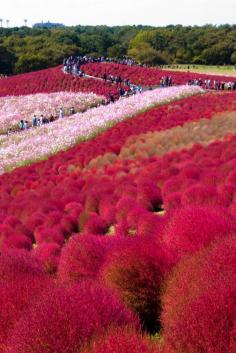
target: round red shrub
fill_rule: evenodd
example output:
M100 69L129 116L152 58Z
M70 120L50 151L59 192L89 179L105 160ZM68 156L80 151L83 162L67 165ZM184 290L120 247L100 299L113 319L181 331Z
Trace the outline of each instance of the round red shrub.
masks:
M227 211L227 209L223 208L200 207L195 206L193 207L187 207L176 210L168 218L162 232L162 240L166 248L171 251L174 261L178 261L183 256L189 253L193 253L202 247L209 244L211 241L217 238L222 238L236 231L236 224L232 216Z
M82 285L67 289L53 287L43 293L40 298L33 303L31 307L17 323L8 342L8 348L7 353L70 353L77 352L81 346L88 342L95 334L101 334L106 330L114 326L130 325L135 328L139 326L137 319L129 310L125 308L119 300L107 290L95 284L89 283L83 283Z
M135 207L139 207L141 205L137 204L137 203L135 199L127 196L124 196L120 198L116 205L116 221L119 222L126 220L127 214L129 211Z
M236 183L236 168L232 169L234 170L231 170L227 176L226 181L225 179L226 184L235 185Z
M101 270L101 279L107 286L115 291L119 295L126 305L139 315L141 322L146 330L153 332L159 328L160 302L160 289L166 274L169 270L169 264L164 252L152 242L140 237L140 238L124 240L108 254L107 258Z
M177 266L167 282L166 289L163 298L163 312L162 317L164 340L168 347L170 353L180 352L191 353L195 352L210 353L234 353L236 349L235 338L235 333L236 311L235 305L236 291L236 240L235 236L230 236L219 241L202 250L193 256L184 258Z
M73 235L69 240L67 244L63 247L60 259L58 271L58 278L62 281L66 283L75 282L80 281L86 279L91 279L96 277L99 269L102 264L104 260L106 245L105 239L102 237L90 235Z
M181 192L174 192L164 197L164 209L168 211L168 210L177 209L181 207L181 199L182 195Z
M34 257L39 260L46 272L50 274L54 274L57 270L59 262L61 250L61 246L56 243L43 243L38 245L37 246L33 252Z
M0 243L0 249L1 251L5 251L9 249L20 249L31 250L32 246L32 242L27 236L23 234L17 233L13 231L12 234L3 240L3 238L1 238Z
M234 197L235 194L236 196L236 185L231 184L220 184L217 188L217 190L220 196L227 201L227 205L228 205L233 201Z
M60 223L60 227L64 235L67 236L74 232L77 232L78 230L78 225L77 218L70 215L64 215L61 219Z
M222 207L227 206L227 202L222 196L218 194L215 188L210 186L206 186L202 184L196 184L187 189L182 195L181 200L182 205L184 206L193 205L204 206L211 205L216 206L220 206Z
M149 182L145 181L139 183L137 187L137 202L143 205L149 207L154 211L158 211L161 207L163 202L162 201L162 197L160 188L153 182Z
M108 229L108 226L106 222L96 213L90 213L88 216L88 218L84 225L83 229L83 233L90 234L105 235Z
M22 250L13 250L1 254L0 257L0 349L5 346L6 340L10 333L10 331L13 326L19 319L23 311L29 307L31 300L37 296L50 283L48 277L37 260L32 257L29 253Z
M82 205L80 203L76 202L71 202L65 205L67 206L64 207L64 211L69 214L76 214L78 218L79 215L82 211Z
M148 212L141 215L141 216L138 220L137 233L142 236L146 236L150 237L152 236L160 233L163 225L163 221L162 217L159 216L150 212Z
M61 220L63 215L61 212L57 211L53 211L49 213L47 217L46 222L47 226L52 227L50 226L54 226L60 223Z
M141 219L146 216L152 214L142 207L138 206L136 206L134 207L128 211L126 217L125 221L126 221L128 226L132 229L136 229L140 220Z
M94 341L91 343L89 347L82 350L81 353L126 353L158 353L159 351L156 344L155 346L148 337L142 335L138 332L133 330L128 327L126 328L115 328L106 333L104 336L96 337Z
M109 224L113 224L115 220L115 214L116 210L115 207L116 199L112 196L105 196L100 200L99 207L99 213L102 218Z
M61 230L57 227L56 226L52 227L47 227L43 225L36 228L34 232L35 239L37 244L44 243L56 243L60 245L63 245L64 241L64 237Z
M26 227L33 233L36 227L40 226L41 225L45 222L46 218L44 214L40 212L36 212L32 214L25 224Z

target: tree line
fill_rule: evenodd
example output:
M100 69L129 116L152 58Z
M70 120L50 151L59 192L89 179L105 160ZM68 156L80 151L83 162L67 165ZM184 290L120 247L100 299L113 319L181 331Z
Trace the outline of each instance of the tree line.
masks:
M231 65L236 65L236 25L227 25L215 26L211 25L199 26L193 26L171 25L164 27L136 26L117 26L113 27L103 26L79 26L56 29L20 27L14 28L0 28L0 73L6 75L32 71L55 66L61 63L64 57L75 55L107 56L112 58L126 56L133 58L138 62L149 65L180 64Z

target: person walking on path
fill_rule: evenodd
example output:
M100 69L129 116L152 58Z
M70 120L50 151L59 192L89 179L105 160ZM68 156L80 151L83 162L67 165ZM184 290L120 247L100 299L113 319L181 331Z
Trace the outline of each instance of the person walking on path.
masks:
M59 118L64 118L64 111L62 107L61 107L59 111Z

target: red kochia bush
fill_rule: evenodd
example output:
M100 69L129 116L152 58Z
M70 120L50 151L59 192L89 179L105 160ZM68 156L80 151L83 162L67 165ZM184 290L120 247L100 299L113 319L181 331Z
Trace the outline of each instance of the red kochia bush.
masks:
M34 233L35 239L38 244L45 243L50 243L54 242L60 245L63 245L64 241L64 237L61 231L58 227L52 227L40 226L36 228Z
M5 341L9 334L9 331L19 318L21 314L30 304L31 300L39 294L49 283L49 279L37 260L33 258L30 254L22 250L14 250L0 254L0 353L5 344Z
M66 283L81 281L82 280L95 278L100 267L104 260L106 243L103 237L88 235L73 235L69 240L67 244L63 247L60 259L58 272L58 276L60 280Z
M50 273L51 274L55 273L58 267L58 263L59 263L61 249L60 245L59 245L55 243L44 243L37 245L37 246L33 251L33 253L35 257L43 266L46 272Z
M190 187L183 193L181 198L181 202L183 206L193 205L204 206L210 205L215 206L226 206L227 201L223 197L223 196L218 194L215 188L211 186L206 186L202 184L197 184Z
M0 243L0 249L1 251L5 251L11 249L18 249L31 250L32 246L32 242L28 237L23 234L17 233L13 231L11 235L5 239L1 238Z
M160 289L166 274L168 273L169 267L167 259L163 250L156 246L154 241L150 241L140 237L133 239L129 239L123 242L112 250L108 256L101 270L101 279L107 286L113 289L132 310L138 314L145 329L152 332L159 328L160 302Z
M236 224L232 216L228 213L226 208L216 208L206 207L190 206L175 211L168 219L162 233L162 240L164 244L172 253L174 261L178 261L182 256L189 253L193 253L209 243L216 238L227 236L231 233L236 231Z
M88 214L88 218L84 225L83 229L83 233L90 234L105 235L108 229L108 225L97 213L93 212L92 212Z
M141 181L138 183L137 192L137 201L145 206L145 205L155 211L159 210L163 202L162 201L161 191L154 182L147 181L143 180L145 181Z
M210 353L236 353L236 347L235 334L236 312L235 302L236 294L236 239L235 235L220 240L199 252L191 257L185 258L179 263L168 281L163 299L163 310L162 321L164 328L164 341L169 348L168 352L173 353L180 352L191 353L195 352Z
M107 329L113 326L117 326L130 325L135 328L139 327L137 319L129 310L125 308L119 300L107 290L95 284L89 283L82 283L84 284L69 289L52 287L49 291L45 291L40 297L17 323L8 342L8 353L72 353L77 352L82 345L86 343L96 334L101 334Z
M111 330L103 336L97 337L95 339L89 347L82 350L81 353L155 353L159 352L157 346L151 343L151 340L137 332L127 327L128 328L115 328Z

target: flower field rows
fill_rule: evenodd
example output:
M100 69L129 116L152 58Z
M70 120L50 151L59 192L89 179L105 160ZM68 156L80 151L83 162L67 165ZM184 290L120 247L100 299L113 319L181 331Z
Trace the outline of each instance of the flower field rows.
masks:
M70 108L74 107L77 112L86 110L101 103L104 97L93 94L62 92L58 92L56 93L51 93L47 94L43 93L31 95L19 96L9 96L0 98L0 133L6 133L11 128L17 128L21 119L31 120L33 115L36 114L38 118L42 114L47 117L51 115L58 116L60 107L63 107L65 115L70 115Z
M91 160L88 164L86 168L104 168L104 166L119 160L134 160L141 157L146 158L154 156L162 156L170 152L179 151L183 149L192 148L194 144L200 144L205 146L211 143L215 140L223 140L232 136L236 135L236 111L233 112L217 114L211 119L201 119L197 121L192 121L188 122L183 125L179 125L167 130L149 132L138 135L133 135L129 138L128 138L118 154L112 153L107 153Z
M224 76L218 75L213 75L194 73L183 72L163 70L158 69L154 68L148 68L136 66L131 66L113 63L93 63L82 66L83 70L89 75L102 78L104 74L116 76L119 75L121 76L123 80L128 79L134 84L146 86L155 85L160 85L160 80L162 77L171 76L173 80L174 85L182 85L187 84L189 80L200 79L203 81L206 80L211 79L211 87L213 87L213 81L218 80L222 82L235 82L235 77Z
M0 172L23 164L28 161L34 161L45 157L67 148L73 145L79 140L86 140L103 130L125 119L133 117L142 111L150 109L155 105L164 104L174 100L197 94L204 92L198 87L179 86L181 87L174 87L170 89L156 90L143 93L142 97L138 95L120 100L111 105L91 109L84 113L79 113L72 116L65 120L61 119L50 124L15 135L8 136L0 141L1 155L0 168ZM33 144L34 148L30 148ZM42 99L39 96L39 101Z
M203 94L198 87L181 86L147 92L78 114L14 136L0 137L1 168L8 169L31 158L33 163L0 175L0 353L225 353L236 353L236 347L236 139L235 128L236 92L210 92ZM36 159L58 152L39 163ZM76 144L77 140L91 137L95 137Z

